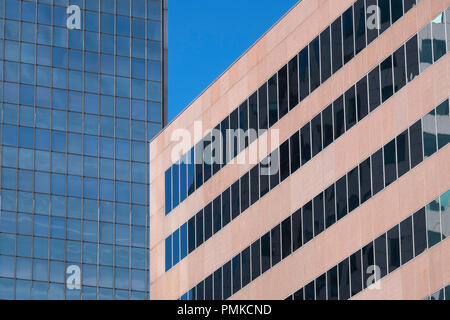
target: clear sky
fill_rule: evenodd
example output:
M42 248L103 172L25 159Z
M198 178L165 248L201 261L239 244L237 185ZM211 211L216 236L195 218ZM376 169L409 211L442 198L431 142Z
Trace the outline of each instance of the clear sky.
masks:
M169 0L168 40L169 54L168 60L169 72L168 82L169 86L169 121L171 121L238 58L299 0L178 0L177 0Z

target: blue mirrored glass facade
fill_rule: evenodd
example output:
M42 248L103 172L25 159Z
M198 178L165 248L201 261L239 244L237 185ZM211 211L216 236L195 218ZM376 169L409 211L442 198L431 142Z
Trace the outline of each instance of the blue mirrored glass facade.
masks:
M167 6L165 0L0 0L0 196L0 299L149 299L149 142L167 121L165 26ZM66 19L75 12L66 10L72 5L80 7L80 29L69 29ZM81 287L76 287L78 274Z

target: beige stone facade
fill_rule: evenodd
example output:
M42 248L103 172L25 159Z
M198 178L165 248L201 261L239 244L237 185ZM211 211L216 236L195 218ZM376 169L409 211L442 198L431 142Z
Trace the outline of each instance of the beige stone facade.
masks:
M256 90L354 2L350 0L302 0L212 84L151 142L150 167L150 290L152 299L177 299L311 199L410 126L450 95L450 56L446 55L316 156L280 184L170 270L165 273L165 239L252 167L252 164L228 165L222 169L169 214L165 215L164 204L164 173L172 165L171 154L175 142L171 141L172 133L180 127L193 132L194 121L201 121L205 132L214 127L239 104ZM284 299L372 240L440 195L450 189L450 144L386 188L235 294L231 299ZM270 130L279 130L280 142L287 139L355 83L450 5L450 0L422 0L373 42L273 126ZM450 243L448 238L381 280L381 290L362 290L354 299L420 299L450 283ZM199 141L192 141L191 147ZM249 147L244 152L248 156Z

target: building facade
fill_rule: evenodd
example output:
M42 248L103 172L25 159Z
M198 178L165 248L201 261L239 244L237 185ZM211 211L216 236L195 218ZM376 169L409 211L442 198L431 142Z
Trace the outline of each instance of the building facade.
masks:
M302 0L294 7L151 142L150 192L151 196L150 220L153 228L150 237L150 285L153 299L209 300L214 299L292 299L296 300L355 299L449 299L450 223L450 131L449 98L450 0Z
M149 141L167 121L166 32L167 2L158 0L0 0L0 81L1 85L0 192L0 299L149 299Z

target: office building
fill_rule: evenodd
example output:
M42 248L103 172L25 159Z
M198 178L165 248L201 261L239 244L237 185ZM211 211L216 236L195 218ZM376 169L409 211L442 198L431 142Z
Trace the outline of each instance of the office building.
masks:
M450 239L450 154L449 79L450 57L450 1L424 0L303 0L296 5L151 142L150 192L151 192L150 285L153 299L209 300L214 299L292 299L296 300L355 299L450 299ZM185 148L180 152L180 128L192 139L183 139ZM200 124L204 127L201 136L197 132ZM258 161L250 161L255 154Z

